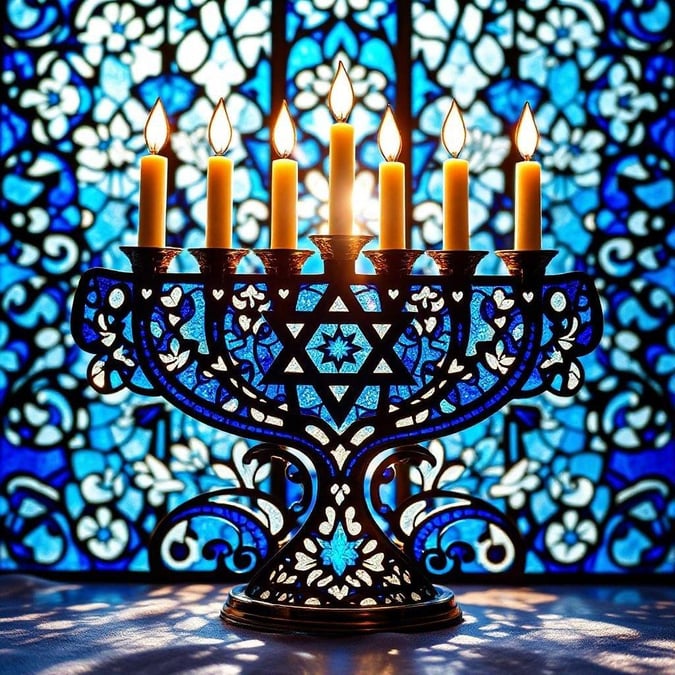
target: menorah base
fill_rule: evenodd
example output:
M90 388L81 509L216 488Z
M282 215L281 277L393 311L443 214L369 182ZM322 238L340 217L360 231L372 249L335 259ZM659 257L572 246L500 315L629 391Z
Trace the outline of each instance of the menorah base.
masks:
M267 632L316 634L325 635L346 635L387 631L412 632L434 630L461 623L462 613L452 590L436 585L437 597L431 600L412 604L371 607L335 608L281 605L250 598L245 593L245 584L232 589L221 611L220 618L233 625Z

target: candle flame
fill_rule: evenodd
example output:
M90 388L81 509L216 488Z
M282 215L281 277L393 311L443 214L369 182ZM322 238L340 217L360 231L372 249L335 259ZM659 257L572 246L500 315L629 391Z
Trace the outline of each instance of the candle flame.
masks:
M214 152L218 155L224 154L228 148L232 138L232 128L223 98L220 98L214 110L208 126L208 140Z
M286 101L284 100L273 130L273 145L277 154L282 157L287 157L292 153L296 140L296 136L295 127Z
M515 136L517 148L522 157L526 160L530 160L534 154L539 142L539 134L534 117L528 101L524 106L517 124Z
M337 122L342 122L346 121L351 111L354 104L354 93L351 81L341 60L338 65L338 69L330 88L328 96L328 105Z
M441 136L443 144L446 149L453 157L457 157L461 151L466 141L466 128L461 111L453 99L451 106L442 126Z
M151 154L157 154L167 142L170 132L168 119L164 108L160 98L157 99L150 112L146 121L144 132L145 142L148 149Z
M379 149L386 161L396 161L402 149L402 139L390 105L388 105L378 131L378 141Z

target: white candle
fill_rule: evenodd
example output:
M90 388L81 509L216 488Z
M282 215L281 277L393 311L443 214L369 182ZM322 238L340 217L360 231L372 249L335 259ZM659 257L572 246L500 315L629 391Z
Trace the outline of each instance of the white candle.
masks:
M161 247L165 245L168 159L158 154L169 138L169 123L162 102L158 97L149 114L144 129L145 141L150 154L141 158L140 169L139 221L138 246Z
M446 160L443 165L443 249L448 250L467 250L469 246L469 223L468 216L469 194L469 178L468 161L457 158L464 145L466 137L466 129L461 112L454 99L442 127L442 141L451 158Z
M216 154L209 158L207 172L207 204L206 247L230 248L232 244L232 210L233 206L232 189L233 163L231 159L223 156L229 146L232 136L232 129L224 102L222 97L215 108L208 127L208 134L209 142Z
M541 168L539 163L531 160L539 141L539 135L531 108L526 101L516 128L516 145L524 161L518 162L516 166L515 195L515 249L524 250L536 250L541 248Z
M353 207L352 203L355 174L355 153L354 128L346 122L353 106L354 96L351 81L341 61L330 89L328 99L329 107L336 120L330 129L329 153L329 234L352 234L353 222Z
M271 195L271 248L297 249L297 210L298 188L298 171L297 162L289 158L295 144L295 128L286 101L284 101L273 130L273 145L276 152L280 157L272 162Z
M380 213L380 249L404 249L405 229L405 168L403 163L396 160L401 151L402 141L391 107L388 105L378 132L378 142L380 150L385 160L379 165Z

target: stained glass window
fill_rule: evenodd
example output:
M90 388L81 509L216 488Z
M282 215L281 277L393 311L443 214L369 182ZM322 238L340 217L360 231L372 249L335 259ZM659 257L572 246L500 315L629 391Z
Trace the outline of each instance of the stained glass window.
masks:
M94 266L129 269L118 247L136 243L139 158L145 153L142 131L149 108L160 95L170 118L168 245L203 246L205 213L206 128L215 103L224 96L234 131L234 244L254 248L269 244L269 126L285 97L298 129L300 246L310 247L307 235L324 231L327 214L327 130L331 120L325 100L337 63L343 61L353 80L357 102L350 119L357 132L356 219L360 232L378 234L376 131L387 103L392 103L403 134L410 197L408 243L420 249L441 247L441 164L447 156L438 135L452 98L462 107L469 136L462 154L470 162L471 247L488 250L512 247L514 128L524 100L533 107L542 138L537 157L543 166L544 246L560 250L550 269L586 271L604 299L605 329L601 345L583 360L587 383L573 399L546 394L508 406L485 422L428 445L433 455L443 459L449 487L481 497L517 524L528 573L674 572L673 527L675 512L675 360L672 160L674 151L672 9L666 0L644 4L602 0L450 1L338 0L246 1L176 0L171 3L92 1L8 4L2 46L1 152L3 161L0 232L0 570L147 571L151 563L150 535L160 519L198 495L234 486L278 488L274 471L246 460L247 441L215 431L157 399L125 389L102 397L87 384L88 359L69 334L72 296L82 273ZM186 572L213 569L215 561L184 554ZM264 534L246 527L242 536L266 555ZM479 273L504 273L497 258L488 255L480 265ZM323 364L328 348L317 337L313 358ZM423 471L411 470L412 490L429 478ZM180 271L196 271L186 256L175 260ZM258 270L254 256L246 257L241 271ZM422 257L415 271L435 272ZM304 268L319 271L317 255Z

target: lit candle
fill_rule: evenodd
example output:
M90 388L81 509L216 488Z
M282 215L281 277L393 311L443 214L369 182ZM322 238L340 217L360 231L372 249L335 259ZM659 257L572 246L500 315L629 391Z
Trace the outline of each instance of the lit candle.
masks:
M353 218L353 207L352 203L355 172L355 147L353 127L346 122L354 103L354 95L350 79L341 61L330 89L328 99L329 107L336 121L330 129L329 155L329 234L352 234Z
M233 164L231 159L223 156L229 146L232 136L232 129L225 105L224 100L220 98L215 108L208 126L208 140L216 156L209 157L207 171L207 206L206 247L230 248L232 244L232 210L233 206L232 189Z
M385 161L380 163L379 169L380 211L380 249L402 249L405 245L405 172L403 163L396 161L402 146L402 140L391 107L387 105L387 109L381 123L378 133L378 144Z
M526 101L516 128L516 146L524 161L518 162L516 166L515 195L515 249L534 250L541 248L541 169L539 163L531 160L539 141L539 135L531 108Z
M272 161L271 196L271 248L293 249L297 248L297 219L298 173L297 162L289 158L295 144L295 128L286 101L284 101L274 127L272 140L275 152L281 157Z
M141 158L140 167L139 225L138 240L138 246L163 247L165 243L167 188L167 173L168 159L158 154L169 138L169 125L165 111L160 99L158 98L152 108L147 119L144 131L145 142L150 154Z
M453 99L449 112L443 123L441 136L443 144L451 157L443 162L443 249L448 250L469 250L469 225L468 216L469 194L469 169L467 161L458 158L466 139L466 129L461 112Z

